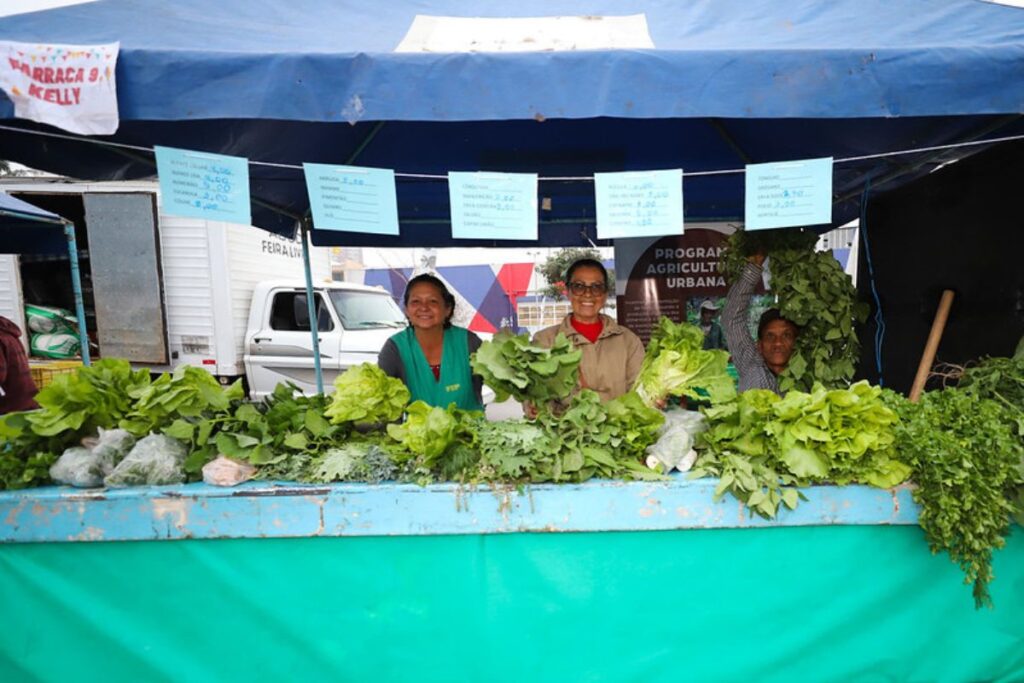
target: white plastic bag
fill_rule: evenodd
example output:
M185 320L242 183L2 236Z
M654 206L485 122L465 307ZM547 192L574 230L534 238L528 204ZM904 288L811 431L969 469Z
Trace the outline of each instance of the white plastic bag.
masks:
M696 461L697 454L693 447L696 435L706 428L703 415L699 412L678 409L667 411L658 441L647 449L646 465L652 469L660 469L664 474L673 470L688 471Z
M203 481L208 484L218 486L234 486L249 480L256 474L256 467L248 463L235 460L221 455L202 467Z

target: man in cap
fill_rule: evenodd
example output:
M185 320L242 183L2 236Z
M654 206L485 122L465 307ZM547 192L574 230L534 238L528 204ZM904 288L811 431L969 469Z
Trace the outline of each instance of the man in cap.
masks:
M710 350L714 349L723 350L727 350L723 331L720 325L716 320L719 308L712 300L706 299L701 303L699 311L700 315L700 326L704 333L704 350Z

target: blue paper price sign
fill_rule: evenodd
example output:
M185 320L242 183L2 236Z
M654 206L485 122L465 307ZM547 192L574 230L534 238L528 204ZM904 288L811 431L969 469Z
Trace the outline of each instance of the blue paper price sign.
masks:
M399 235L399 227L394 172L389 169L378 169L347 166L304 163L304 171L314 224L319 229L389 235Z
M745 191L745 229L752 230L825 224L832 221L832 178L833 158L747 165Z
M640 237L683 234L682 169L595 174L595 196L597 220L597 237L602 239Z
M163 212L169 214L211 220L232 222L248 225L252 223L249 188L248 159L158 146L155 149Z
M448 172L451 209L452 237L459 239L537 240L537 174L520 174L473 172Z

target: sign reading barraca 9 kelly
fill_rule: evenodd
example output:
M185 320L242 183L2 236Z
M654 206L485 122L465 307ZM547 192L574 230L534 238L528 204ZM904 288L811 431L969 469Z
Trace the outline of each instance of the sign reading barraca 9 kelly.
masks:
M617 320L640 336L646 344L659 316L666 316L674 322L698 321L700 305L708 302L719 311L728 288L725 278L717 268L727 238L734 230L734 226L724 223L690 224L683 235L615 240Z
M119 122L115 74L120 43L93 45L40 44L0 41L0 86L13 102L17 117L51 125L74 133L86 135L108 135L116 132Z

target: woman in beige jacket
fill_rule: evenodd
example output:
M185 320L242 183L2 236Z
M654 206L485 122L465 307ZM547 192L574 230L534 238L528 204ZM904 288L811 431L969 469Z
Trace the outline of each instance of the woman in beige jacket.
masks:
M534 344L551 347L558 333L564 334L581 352L579 387L594 390L605 401L613 399L629 391L635 382L640 370L644 355L644 347L638 336L608 316L600 313L607 299L609 286L607 271L598 260L582 259L572 263L567 272L565 282L572 310L559 324L541 330L534 337ZM534 414L533 407L526 405L527 414Z

